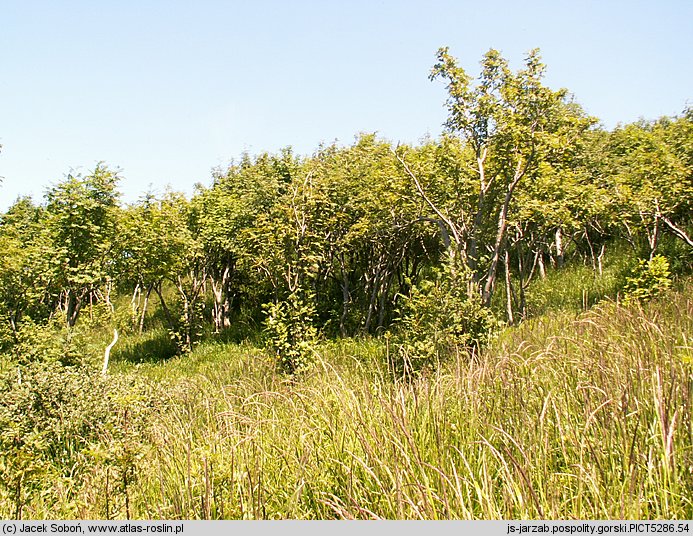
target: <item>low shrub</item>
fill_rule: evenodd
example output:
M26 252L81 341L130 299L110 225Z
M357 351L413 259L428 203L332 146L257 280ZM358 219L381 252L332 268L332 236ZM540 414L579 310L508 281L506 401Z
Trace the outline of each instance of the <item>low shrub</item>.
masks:
M648 260L641 260L632 270L630 275L626 279L626 283L624 289L624 303L636 301L646 301L670 289L672 282L669 263L667 259L659 254Z
M313 323L315 315L315 309L309 297L297 292L290 294L286 300L266 305L266 318L265 322L266 346L276 357L281 370L290 374L305 370L314 360L317 337L317 331Z
M0 375L0 503L6 506L0 509L2 517L22 518L25 504L42 504L54 514L61 512L65 515L79 517L79 490L89 481L106 479L106 484L102 483L103 517L110 517L118 503L127 503L128 487L134 478L136 464L146 444L147 417L155 406L151 388L129 376L104 377L85 367L67 367L55 362L33 362L26 365L20 365Z
M409 295L403 300L398 323L398 334L395 341L398 349L394 363L396 371L405 375L433 368L448 356L452 356L461 351L474 351L488 342L500 325L489 309L482 306L479 298L469 297L467 290L467 280L465 276L453 275L450 268L435 272L432 279L425 280L413 287Z

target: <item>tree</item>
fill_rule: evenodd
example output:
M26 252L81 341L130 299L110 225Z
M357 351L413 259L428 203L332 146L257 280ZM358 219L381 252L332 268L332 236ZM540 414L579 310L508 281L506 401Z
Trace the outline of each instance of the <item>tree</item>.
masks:
M20 322L25 314L32 314L36 319L46 313L47 270L46 249L42 241L39 221L41 213L40 209L34 205L30 198L25 197L17 200L0 219L0 293L0 317L7 322L15 342Z
M676 118L664 118L651 122L642 121L617 128L609 135L607 159L604 166L609 178L613 196L618 207L618 220L626 231L626 236L635 243L644 237L649 259L654 258L663 230L668 229L672 234L693 248L693 242L687 228L691 221L693 190L693 162L691 144L693 137L693 114L688 110L683 116Z
M431 79L443 78L447 83L448 99L446 104L449 114L445 125L449 133L461 139L460 155L464 160L455 182L462 198L470 201L452 209L435 201L435 194L429 195L426 187L403 160L419 194L429 206L433 217L445 231L445 238L453 265L460 264L470 271L469 295L479 292L483 304L489 307L495 286L499 263L505 249L509 213L518 187L523 180L535 178L542 163L555 160L593 123L578 106L568 100L566 90L554 91L542 85L544 68L536 49L526 56L524 69L514 74L497 50L490 50L481 61L481 73L476 84L444 47L437 53L437 61L431 73Z
M129 285L133 292L133 310L139 311L139 330L143 329L149 298L153 291L159 297L163 312L170 329L175 329L176 321L164 297L163 288L164 281L176 281L178 274L182 272L181 263L188 253L192 239L190 235L182 206L186 201L181 195L168 192L159 199L149 193L136 204L127 207L122 211L118 231L118 253L119 265L118 270L121 282ZM138 305L143 292L144 302L140 310Z
M115 237L118 203L117 184L119 180L118 173L110 170L100 162L87 177L69 175L66 180L49 190L47 197L45 228L52 246L50 254L53 281L59 290L59 305L64 309L67 325L73 327L86 300L92 300L111 274L114 266L113 247Z
M149 194L139 202L123 211L118 235L120 272L122 279L129 282L133 291L132 304L137 303L140 291L144 291L144 304L139 314L140 331L143 327L149 297L153 291L157 295L170 332L175 339L178 351L188 351L192 348L198 317L196 309L202 296L205 277L204 260L200 243L195 236L195 219L191 205L181 193L168 192L159 199ZM167 299L163 284L170 284L177 290L181 308L179 316Z
M255 251L255 233L299 169L300 163L289 147L277 155L263 154L253 158L245 154L240 162L232 165L225 172L216 172L213 187L202 191L193 200L199 223L199 234L204 250L207 266L207 273L214 299L213 316L214 325L217 332L230 325L232 308L239 307L244 290L248 294L251 286L255 286L254 297L264 301L262 288L250 284L253 272L262 265Z
M322 253L316 279L319 315L343 335L359 331L370 332L379 330L392 319L395 303L409 288L427 262L437 257L437 243L430 227L418 225L422 214L420 199L409 195L409 180L394 156L391 144L371 134L361 134L351 146L340 148L335 146L327 148L314 156L311 202L311 209L321 244L318 249ZM419 151L401 147L416 163L431 158L431 145Z

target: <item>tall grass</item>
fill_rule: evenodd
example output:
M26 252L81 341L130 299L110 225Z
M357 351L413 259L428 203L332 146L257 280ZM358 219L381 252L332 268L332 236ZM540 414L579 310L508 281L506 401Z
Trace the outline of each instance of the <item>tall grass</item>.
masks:
M175 370L184 360L141 371L161 379L177 376L169 391L172 409L155 424L155 444L144 463L137 488L140 517L206 518L404 518L409 519L492 518L688 518L693 516L692 366L693 290L689 284L684 292L645 306L602 305L576 318L558 314L537 319L504 334L493 348L471 360L464 354L434 374L407 383L392 381L381 344L344 342L325 347L323 358L310 374L294 381L274 373L272 362L247 347L207 347L198 358L185 362L185 372Z
M632 251L622 245L614 244L605 255L601 273L592 266L575 260L565 267L557 270L549 267L545 279L535 276L526 291L528 316L536 316L549 313L556 310L568 310L579 311L588 309L604 299L615 299L623 286L627 272L632 264L637 264L637 260ZM500 293L504 299L504 288L500 288Z
M112 369L136 374L159 385L166 400L149 424L148 445L141 450L125 499L101 468L95 468L89 483L76 494L81 517L103 517L106 502L112 517L165 518L435 519L506 518L693 518L693 422L693 285L689 282L682 291L648 304L623 307L607 302L577 316L567 312L541 316L504 332L489 350L472 357L461 353L436 372L407 382L397 381L387 366L388 347L380 341L340 341L324 344L316 367L302 377L292 378L276 373L274 361L249 344L204 343L190 355L158 363L122 361ZM56 514L31 503L23 508L27 516L48 517Z

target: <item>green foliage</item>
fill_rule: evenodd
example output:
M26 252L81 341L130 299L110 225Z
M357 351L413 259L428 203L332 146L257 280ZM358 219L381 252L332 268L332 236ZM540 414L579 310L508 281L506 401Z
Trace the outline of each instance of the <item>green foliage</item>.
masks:
M153 401L150 390L134 379L101 377L89 369L44 362L18 367L0 376L0 489L1 504L12 505L12 511L4 510L1 515L21 518L24 505L38 502L55 512L70 517L83 517L79 513L84 506L80 494L83 487L97 484L93 480L95 468L109 471L112 489L105 488L105 494L113 494L109 508L113 509L126 495L136 473L134 469L146 446L146 418L150 418ZM109 511L102 511L103 517L109 517Z
M23 364L36 363L57 363L65 365L74 365L81 364L82 357L77 348L71 331L64 329L63 323L54 319L47 322L38 323L28 319L21 324L15 334L15 341L9 352L15 362Z
M120 215L116 248L118 252L118 271L122 282L133 286L138 283L145 288L158 284L165 279L174 279L182 270L181 266L190 250L193 239L187 225L186 202L182 195L167 191L160 199L148 194L138 204L125 208Z
M85 302L106 283L114 267L113 244L115 239L118 205L117 184L119 180L118 174L99 163L91 174L85 177L71 175L64 181L51 189L47 195L46 217L43 223L50 247L45 253L50 262L51 285L59 303L63 306L68 326L74 326Z
M674 305L653 299L671 286L671 271L679 276L693 269L693 113L602 131L563 90L546 88L539 53L532 50L516 72L495 49L483 56L479 78L475 80L442 48L431 75L447 84L447 134L416 146L394 145L371 134L360 134L352 144L320 146L312 156L296 156L290 149L240 158L189 199L173 191L120 206L117 173L100 164L86 176L72 175L49 190L41 206L20 198L0 220L0 515L59 517L353 517L691 517L691 468L690 301L676 295ZM136 369L165 385L172 412L153 413L149 388L128 375L104 378L93 374L115 327L121 332L109 372ZM650 256L626 276L625 307L597 302L622 290L627 256ZM500 335L491 307L525 323ZM365 340L318 341L320 334L365 336ZM250 345L264 319L265 352ZM576 310L597 307L571 322Z
M276 357L281 370L291 374L303 371L313 363L316 353L315 347L317 338L317 331L314 325L315 310L308 295L294 291L286 300L266 305L266 318L265 322L266 346Z
M652 256L657 249L661 234L665 231L682 240L691 248L693 244L690 237L691 215L693 211L693 168L690 148L693 137L693 117L689 110L680 117L663 117L655 121L642 121L617 128L608 135L606 147L598 166L608 188L613 210L613 218L623 227L625 236L638 248Z
M442 362L456 355L475 352L490 341L499 324L489 309L482 306L479 297L468 295L469 276L453 274L447 265L443 270L436 271L431 279L423 280L418 286L413 286L409 295L404 298L397 327L398 335L395 340L397 351L394 364L396 369L403 375L420 372L426 369L433 369Z
M500 260L507 247L508 222L518 200L522 211L534 211L533 205L541 203L552 225L561 225L566 213L557 210L553 215L546 209L551 205L560 206L565 199L577 197L574 183L580 181L580 173L564 173L565 168L576 158L581 139L596 120L587 116L578 105L568 100L566 89L555 91L542 84L545 68L536 49L526 55L523 68L514 73L497 50L491 49L484 55L478 80L474 81L449 53L448 48L440 48L430 78L442 78L447 84L448 131L461 138L465 149L459 153L465 160L467 170L455 184L460 193L452 199L468 199L461 208L433 202L417 181L417 190L449 233L451 246L469 270L486 306L491 304ZM526 239L521 224L515 243L520 244L530 238L531 249L551 231L539 217Z
M626 278L626 283L624 287L624 303L636 301L647 301L657 296L670 289L672 282L669 261L661 255L655 255L651 260L640 260L638 264L632 271L630 276Z
M320 347L321 359L296 382L276 373L275 363L252 347L203 342L189 357L138 367L138 373L166 384L173 402L168 411L157 415L150 425L160 439L146 457L133 491L136 516L194 519L370 519L567 519L689 519L693 513L690 433L693 393L687 383L690 376L690 333L693 326L693 294L690 282L682 292L632 308L609 303L584 313L551 314L506 330L473 361L463 356L409 382L394 381L382 358L386 350L377 339L331 341Z
M131 375L103 379L92 374L81 380L77 369L65 369L31 385L49 402L39 413L46 430L68 429L71 436L46 433L45 439L72 464L67 470L42 447L8 443L0 452L8 478L0 483L0 515L17 518L15 498L18 469L26 469L21 494L22 518L127 518L148 519L339 519L356 518L419 519L580 518L690 519L693 507L688 491L693 484L690 429L693 401L687 381L691 374L690 335L693 318L693 291L690 280L680 292L633 307L605 304L584 313L550 314L505 330L472 361L463 355L409 382L395 381L383 358L388 348L378 339L330 341L317 347L320 356L298 381L277 373L276 361L253 346L204 341L188 355L157 363L117 364L121 372L129 371L163 387L154 393ZM27 378L40 372L25 372L20 386L15 366L4 369L2 394L18 423L25 418ZM110 422L132 434L124 438L109 430ZM65 454L64 437L75 438ZM58 420L61 414L82 427ZM167 402L151 405L153 397ZM44 460L31 466L26 459ZM83 411L95 418L80 418Z
M0 282L0 322L5 323L11 332L16 332L23 318L28 315L36 320L45 319L51 311L46 302L46 291L51 279L50 264L50 249L47 245L39 223L41 212L28 198L21 198L10 207L6 213L0 216ZM8 338L0 336L0 344Z

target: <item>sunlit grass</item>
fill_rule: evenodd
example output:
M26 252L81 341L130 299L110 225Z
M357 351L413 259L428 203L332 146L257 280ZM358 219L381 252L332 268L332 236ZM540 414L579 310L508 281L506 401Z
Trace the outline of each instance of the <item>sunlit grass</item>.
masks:
M564 313L540 318L505 333L493 347L473 361L462 355L431 375L407 383L394 381L388 372L381 343L341 342L326 346L315 369L295 381L275 373L273 363L251 347L205 345L189 357L137 369L160 382L171 378L171 410L155 424L156 444L143 464L138 487L138 515L146 517L245 518L690 518L692 514L693 464L691 413L693 382L690 360L693 307L690 284L686 292L647 306L625 309L609 303L577 317Z
M338 340L321 344L315 367L295 379L277 372L275 361L251 343L202 342L191 354L162 361L114 358L110 374L150 382L163 399L159 409L149 417L145 444L135 449L134 474L126 487L108 480L108 468L95 466L80 488L61 492L72 505L56 511L56 504L39 497L22 507L25 517L56 517L71 512L86 517L121 517L151 518L450 519L491 518L617 519L689 518L693 517L693 428L690 417L693 404L693 284L689 281L681 290L649 304L624 307L607 301L584 313L554 312L505 330L488 350L473 358L462 352L436 371L410 381L398 381L388 368L386 340Z

